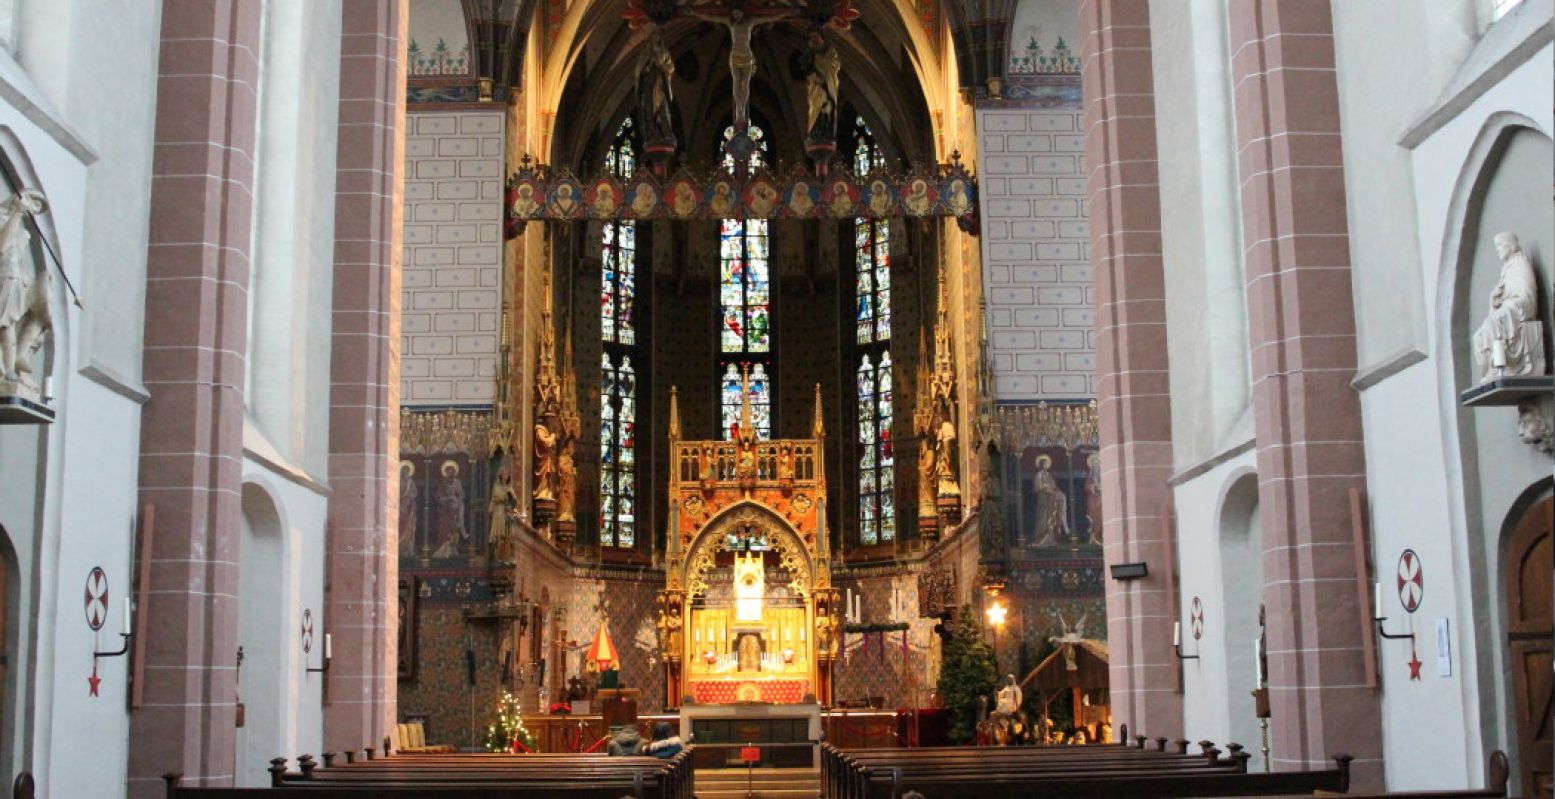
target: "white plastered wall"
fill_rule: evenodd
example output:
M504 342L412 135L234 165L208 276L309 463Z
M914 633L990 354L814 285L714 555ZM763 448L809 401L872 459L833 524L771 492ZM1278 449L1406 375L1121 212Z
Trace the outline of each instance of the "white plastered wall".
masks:
M40 220L67 273L86 299L82 310L69 305L58 277L53 368L56 420L52 426L9 428L0 433L0 519L15 544L18 567L4 714L6 748L0 755L6 781L21 768L34 772L42 797L122 795L128 734L126 657L98 660L99 696L88 694L94 650L117 650L130 574L142 388L138 387L151 149L159 26L159 3L106 15L85 12L77 2L13 4L7 54L0 54L0 82L6 89L0 107L0 137L27 186L44 191L51 208ZM95 565L109 575L109 619L95 635L86 624L82 593L88 572Z
M1216 3L1157 2L1151 2L1152 64L1155 78L1163 266L1165 271L1174 459L1181 469L1218 455L1229 432L1248 407L1250 389L1239 193L1237 182L1224 7Z
M1459 61L1485 81L1482 90L1464 95L1451 90L1411 118L1389 120L1393 140L1408 150L1408 173L1390 178L1386 140L1370 135L1345 140L1362 353L1380 354L1384 362L1363 369L1360 378L1374 563L1389 587L1402 549L1413 548L1424 565L1427 589L1417 613L1403 613L1394 593L1386 588L1383 610L1394 633L1410 629L1420 635L1415 651L1424 663L1419 681L1409 679L1410 642L1378 639L1388 786L1392 790L1482 785L1488 751L1515 749L1504 712L1512 700L1503 676L1498 550L1500 523L1516 494L1551 470L1504 428L1477 439L1464 427L1455 396L1462 388L1450 321L1454 304L1465 301L1475 325L1483 314L1484 297L1457 286L1456 274L1474 263L1460 263L1458 247L1485 131L1514 117L1549 135L1552 49L1546 44L1524 59L1475 68L1473 55ZM1367 180L1412 186L1413 223L1402 230L1393 214L1356 214L1357 199L1378 199L1356 183ZM1406 77L1372 74L1348 78L1341 59L1341 86L1376 97ZM1434 625L1445 618L1451 628L1450 676L1438 672ZM1528 176L1544 197L1543 258L1551 256L1547 173ZM1528 0L1517 14L1540 15L1548 28L1550 1ZM1485 35L1504 36L1530 19L1509 17ZM1396 297L1383 298L1391 281L1395 293L1416 298L1414 307L1399 312ZM1397 48L1379 47L1375 28L1367 28L1367 47L1391 53ZM1493 461L1489 491L1479 468ZM1367 159L1376 175L1350 165ZM1455 30L1434 34L1451 45ZM1341 53L1363 45L1340 41ZM1335 20L1342 34L1355 23ZM1473 411L1474 418L1509 410ZM1447 108L1434 122L1425 114ZM1399 340L1405 345L1398 353L1388 352Z

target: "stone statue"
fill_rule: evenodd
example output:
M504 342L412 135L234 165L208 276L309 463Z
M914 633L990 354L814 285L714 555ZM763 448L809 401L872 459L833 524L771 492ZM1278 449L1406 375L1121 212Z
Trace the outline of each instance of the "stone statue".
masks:
M1051 456L1041 454L1036 461L1037 470L1033 478L1037 504L1036 546L1055 546L1061 543L1060 539L1069 537L1067 497L1057 484L1050 471Z
M499 469L492 487L488 507L489 518L488 543L496 560L510 563L514 561L516 538L516 532L513 528L512 518L516 513L518 502L517 495L512 489L510 475L505 465Z
M673 95L672 83L675 72L673 59L664 44L660 30L655 29L650 37L649 48L638 70L637 77L637 101L644 142L673 145L676 140L673 129L672 112Z
M806 76L807 114L807 142L834 142L836 136L837 106L840 78L841 60L836 50L824 40L819 32L811 32L809 40L810 47L809 62Z
M795 477L795 472L792 451L788 446L781 447L776 469L776 476L779 481L792 481Z
M1537 376L1546 373L1542 326L1537 314L1538 292L1535 271L1513 232L1500 232L1494 238L1495 248L1503 263L1498 282L1490 297L1488 315L1473 335L1472 341L1475 360L1480 370L1480 383L1506 376Z
M936 464L937 492L939 497L959 497L960 489L955 477L955 441L957 436L954 423L948 418L942 418L936 437Z
M557 436L548 426L538 422L534 427L534 475L533 498L537 500L553 500L555 496L553 484L556 470L555 459Z
M1006 683L997 692L995 713L1001 715L1012 715L1019 712L1023 699L1023 692L1017 683L1013 674L1007 676Z
M577 477L574 459L575 438L568 436L566 442L560 449L557 459L558 492L557 519L564 522L575 520Z
M1548 455L1555 451L1555 429L1541 407L1541 403L1536 399L1525 399L1518 403L1519 416L1517 429L1520 440L1534 447L1540 452Z
M919 515L931 516L935 515L934 504L934 499L936 495L936 454L930 436L926 434L920 438L918 464L919 486Z
M34 355L43 345L52 327L52 310L49 302L52 291L52 273L34 262L30 245L32 238L25 225L27 216L45 211L48 205L42 194L27 189L0 203L0 213L5 218L0 224L0 393L28 395L39 399L40 386L32 377Z
M823 614L816 618L816 636L817 652L830 652L833 632L832 617L828 614Z
M458 555L469 538L464 519L465 511L465 491L459 476L459 465L451 460L446 460L441 467L442 478L439 483L436 496L438 525L437 530L438 545L433 553L434 558L451 558Z

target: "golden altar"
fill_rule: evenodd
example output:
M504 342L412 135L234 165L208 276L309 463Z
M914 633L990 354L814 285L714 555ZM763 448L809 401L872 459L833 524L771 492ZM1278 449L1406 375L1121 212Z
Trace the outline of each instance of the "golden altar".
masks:
M828 536L825 524L824 430L818 385L811 439L761 440L752 421L748 387L733 440L682 441L676 392L671 392L669 503L664 589L658 593L658 637L665 671L667 707L677 707L687 698L699 704L832 702L832 669L840 638L840 596L831 583Z

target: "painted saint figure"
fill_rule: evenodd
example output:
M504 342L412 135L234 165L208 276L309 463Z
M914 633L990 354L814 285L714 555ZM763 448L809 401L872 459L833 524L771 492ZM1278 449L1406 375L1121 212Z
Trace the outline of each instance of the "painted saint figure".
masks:
M456 557L469 539L465 524L465 491L459 476L459 465L451 459L441 465L441 478L436 492L437 514L437 527L436 532L438 544L432 557L442 559Z
M1040 455L1036 461L1037 470L1032 479L1037 501L1036 546L1057 546L1071 534L1068 519L1067 497L1058 485L1051 472L1052 458L1047 455Z
M399 549L402 557L415 551L419 509L419 487L417 483L415 464L408 460L402 460L400 466L399 507Z

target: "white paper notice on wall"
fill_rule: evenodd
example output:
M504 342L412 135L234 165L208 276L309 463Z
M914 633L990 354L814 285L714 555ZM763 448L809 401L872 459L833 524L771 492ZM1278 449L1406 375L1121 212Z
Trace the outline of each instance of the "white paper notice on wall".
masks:
M1450 677L1452 674L1451 647L1449 629L1449 620L1445 618L1437 618L1435 621L1437 668L1438 677Z

